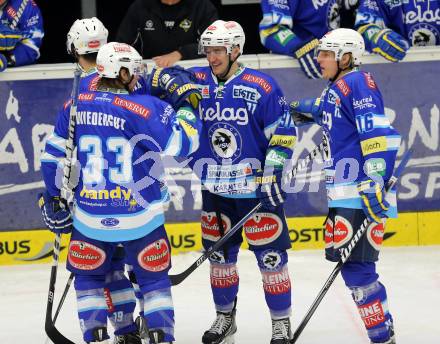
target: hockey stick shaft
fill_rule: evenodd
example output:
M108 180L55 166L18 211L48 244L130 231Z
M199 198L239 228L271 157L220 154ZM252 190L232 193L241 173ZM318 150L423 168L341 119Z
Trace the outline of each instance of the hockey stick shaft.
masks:
M71 273L66 283L65 290L64 288L63 294L60 300L56 310L55 314L53 318L53 323L55 324L61 309L64 303L66 297L71 285L74 278L74 274L72 273Z
M72 93L72 102L69 115L69 119L68 138L66 142L66 157L64 161L63 180L60 192L62 201L60 203L61 206L68 206L72 197L72 193L70 185L70 181L73 155L74 145L74 135L76 119L76 108L78 99L81 71L79 67L77 67L74 73L74 79ZM52 315L58 264L61 238L61 233L57 233L55 238L54 245L53 264L51 270L45 322L45 330L48 337L56 344L74 344L74 343L62 335L56 328Z
M348 260L357 244L364 234L372 222L366 218L359 229L351 240L348 246L341 251L341 257L337 264L326 281L298 327L295 331L292 339L290 343L292 344L296 342L324 297L328 291L341 270L344 263ZM402 159L394 174L390 179L386 187L386 192L393 188L396 184L412 154L411 149L405 153Z
M243 225L249 218L261 208L262 204L259 203L251 210L236 224L228 231L217 241L197 259L194 263L181 273L174 275L170 275L171 285L174 286L179 284L182 282L207 259L217 250L225 244ZM293 178L298 170L304 169L318 154L322 152L328 148L324 142L322 142L317 146L299 163L295 166L289 174L289 178Z

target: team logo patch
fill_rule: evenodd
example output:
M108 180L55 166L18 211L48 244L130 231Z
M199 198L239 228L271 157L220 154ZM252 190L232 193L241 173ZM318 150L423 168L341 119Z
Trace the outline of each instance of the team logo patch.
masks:
M208 134L210 138L211 144L211 149L215 156L221 159L230 159L233 161L239 157L241 153L242 145L242 139L237 129L236 130L233 126L226 123L215 123L209 130Z
M269 251L264 251L262 254L261 262L263 267L268 270L277 270L282 264L282 258L280 253L276 251L272 250L267 250Z
M353 234L353 229L351 224L348 220L341 216L337 215L335 217L335 224L333 230L333 237L334 247L335 249L339 248L343 246L352 238Z
M114 227L118 225L119 224L119 220L115 218L105 218L101 220L101 224L106 227Z
M432 25L425 23L414 25L411 29L409 33L409 37L411 41L413 46L432 46L440 44L440 33L437 28Z
M211 286L218 288L227 288L238 284L239 278L235 264L221 265L215 265L211 265L210 277L211 279Z
M211 241L216 241L221 237L217 217L215 212L208 212L202 211L201 217L202 237L203 239ZM225 233L230 230L231 226L231 222L229 218L225 214L221 214L223 228Z
M371 223L367 230L367 239L368 241L374 249L379 250L382 244L384 235L385 228L384 227L384 223Z
M264 245L270 243L274 241L281 235L283 227L281 219L275 214L269 213L258 213L244 223L243 227L248 243L252 245L259 246Z
M96 246L86 242L82 241L72 240L69 245L68 260L71 265L76 268L82 270L93 270L99 268L104 262L106 258L105 252L100 248Z
M169 267L170 263L170 251L167 243L165 239L160 239L150 244L141 251L138 256L138 262L141 267L147 271L156 272L162 271Z
M280 271L276 271L262 272L263 284L263 288L265 292L269 294L276 295L282 294L288 292L291 288L291 284L289 276L287 267L285 266Z
M331 248L333 245L333 221L329 218L328 218L325 224L325 248Z
M358 310L365 325L367 329L377 326L385 321L385 316L383 308L381 303L379 299L378 299L370 303L362 306L358 306Z

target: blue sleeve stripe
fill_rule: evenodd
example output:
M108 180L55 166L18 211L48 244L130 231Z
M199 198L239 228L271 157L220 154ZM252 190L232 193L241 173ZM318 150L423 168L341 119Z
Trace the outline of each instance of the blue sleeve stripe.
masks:
M50 145L60 151L64 153L66 152L66 147L65 149L66 143L66 139L63 138L56 135L57 134L53 134L47 139L46 143Z
M173 132L167 143L167 144L163 152L166 155L175 156L179 156L182 146L182 132L181 130L173 129Z

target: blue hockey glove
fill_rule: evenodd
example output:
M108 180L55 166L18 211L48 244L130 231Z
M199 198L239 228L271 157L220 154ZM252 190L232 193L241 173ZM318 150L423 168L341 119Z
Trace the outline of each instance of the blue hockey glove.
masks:
M298 60L301 68L308 78L313 79L317 79L322 78L320 67L314 55L315 48L317 47L319 43L318 39L313 39L300 48L293 53Z
M286 196L286 192L282 188L283 185L282 180L282 169L274 169L272 174L272 171L268 172L269 171L258 170L256 176L256 182L257 186L256 191L256 195L264 207L269 209L273 209L279 206L285 202Z
M409 42L403 37L399 34L390 29L382 29L378 26L374 24L370 24L359 28L359 32L361 33L365 40L370 42L372 51L382 56L386 59L393 62L397 62L401 60L405 57L406 53L410 46Z
M199 101L202 99L201 94L196 85L196 79L193 73L184 69L178 65L173 67L165 68L154 68L148 79L148 83L151 88L151 94L167 101L173 106L175 110L179 109L187 101L194 109L198 109Z
M7 61L6 57L2 54L0 52L0 72L4 71L7 67Z
M386 217L386 213L389 208L389 203L385 199L385 190L383 189L383 185L369 178L368 178L358 184L357 188L362 200L363 211L368 219L374 222L379 223L381 222L381 219Z
M13 50L18 42L21 41L23 37L19 31L11 29L6 25L0 25L0 52L9 51Z
M296 127L302 126L315 123L321 126L322 120L322 114L321 103L320 98L306 98L299 101L294 101L290 103L289 111L292 118Z
M67 208L62 208L60 204L60 198L51 196L46 192L38 194L38 202L42 213L43 219L46 225L52 232L57 233L70 233L73 228L73 219L69 209Z

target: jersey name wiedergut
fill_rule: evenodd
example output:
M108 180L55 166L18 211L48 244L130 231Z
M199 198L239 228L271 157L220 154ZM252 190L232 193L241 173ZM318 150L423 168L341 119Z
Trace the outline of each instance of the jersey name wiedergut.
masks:
M296 135L295 129L291 123L281 120L288 117L285 100L280 89L274 80L261 72L241 67L237 73L225 83L218 84L209 67L192 68L198 80L202 98L199 110L203 125L200 141L200 149L192 155L193 159L191 163L195 173L200 176L204 186L214 193L227 197L240 198L255 198L255 187L254 172L268 163L270 157L282 162L291 157ZM279 137L277 142L270 141L274 136ZM279 144L287 141L293 144ZM279 139L285 137L285 141Z
M80 232L89 237L106 241L123 241L136 239L145 235L164 223L163 203L168 201L169 197L163 178L163 168L159 153L183 157L193 152L192 149L198 146L197 129L189 128L189 124L184 128L177 125L176 114L170 105L153 96L128 94L124 91L109 90L105 92L89 90L96 75L92 72L81 80L78 100L75 139L80 176L79 182L75 190L74 225ZM53 136L48 138L45 150L41 160L44 179L50 194L57 195L60 184L56 184L57 166L62 166L69 122L70 100L59 113Z
M357 13L355 26L358 27L363 25L372 23L392 29L409 41L412 46L425 46L440 45L440 1L436 0L417 1L409 0L366 0L360 2L360 6Z
M322 107L322 116L323 138L329 145L328 153L325 157L325 175L329 207L337 207L361 209L362 205L357 189L357 184L366 177L366 173L378 173L386 182L390 177L394 167L394 160L400 145L400 136L390 123L384 112L384 107L381 94L371 75L364 72L355 71L347 74L327 87L321 95ZM393 217L396 213L396 192L390 192L387 198L391 205L389 215Z

